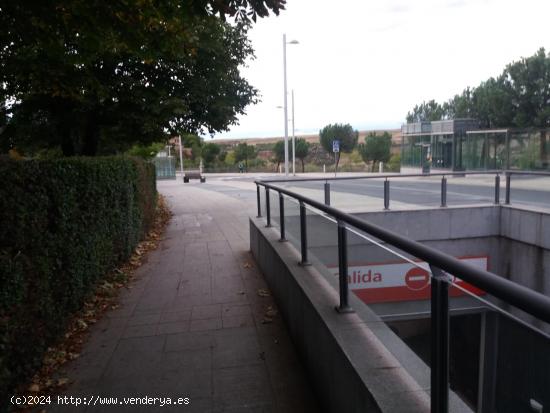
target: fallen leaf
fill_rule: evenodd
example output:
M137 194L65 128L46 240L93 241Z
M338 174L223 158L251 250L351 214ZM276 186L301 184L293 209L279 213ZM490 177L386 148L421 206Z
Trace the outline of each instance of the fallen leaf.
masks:
M38 384L34 383L30 385L28 390L31 392L39 392L40 390L40 386Z
M252 268L252 265L250 263L246 262L245 264L244 262L244 268Z
M273 309L268 309L270 310L266 311L265 316L272 318L276 316L277 315L277 311Z
M257 293L260 297L266 297L270 296L270 292L266 289L259 289L258 288Z
M57 386L62 386L66 385L69 381L68 378L59 378L57 382Z

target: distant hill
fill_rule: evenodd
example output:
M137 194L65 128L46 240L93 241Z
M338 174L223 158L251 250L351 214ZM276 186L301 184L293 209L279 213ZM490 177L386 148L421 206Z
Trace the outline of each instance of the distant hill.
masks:
M233 146L243 142L254 145L259 144L273 144L285 137L281 136L279 137L255 138L229 139L218 139L206 140L206 141L224 145ZM369 130L359 131L359 141L362 142L368 133L374 131L380 133L387 131L392 134L392 145L400 145L401 131L400 129L390 129L386 130ZM308 135L296 135L297 138L303 138L307 141L313 143L319 142L319 134L310 134ZM289 135L289 140L292 138Z

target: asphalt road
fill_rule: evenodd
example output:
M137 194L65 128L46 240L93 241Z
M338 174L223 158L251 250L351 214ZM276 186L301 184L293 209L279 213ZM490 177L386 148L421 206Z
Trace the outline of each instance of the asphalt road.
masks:
M399 178L390 180L390 200L398 202L429 206L439 206L441 201L441 179L432 179L417 178L407 179ZM530 178L513 177L511 191L511 198L512 204L518 204L544 208L550 208L550 186L547 178L529 177ZM471 205L494 202L495 191L494 185L485 183L476 183L474 179L466 184L453 182L454 178L447 178L447 205ZM383 181L379 179L363 179L359 180L346 180L330 181L332 191L368 196L383 199ZM288 185L300 188L323 190L324 181L312 181L308 182L294 182ZM504 202L505 194L505 186L504 177L501 177L500 202ZM241 181L252 181L254 178L244 177L229 178ZM280 179L280 175L272 178ZM261 177L266 180L270 177Z
M441 180L424 180L390 180L390 200L419 205L438 206L441 201ZM451 178L447 180L447 205L468 205L494 202L495 190L494 186L478 185L472 183L466 184L453 183ZM366 195L383 199L383 180L349 180L347 181L331 181L331 191L354 194ZM511 203L518 203L541 207L550 207L550 188L540 190L515 188L512 181L511 194ZM309 188L323 189L323 182L296 182L294 186ZM500 199L504 203L505 191L504 182L501 182Z

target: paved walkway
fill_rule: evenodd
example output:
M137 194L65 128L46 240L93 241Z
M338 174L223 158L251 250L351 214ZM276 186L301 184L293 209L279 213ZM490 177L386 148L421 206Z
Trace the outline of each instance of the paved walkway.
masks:
M65 373L72 382L65 394L92 399L97 405L48 409L48 411L122 411L202 412L313 412L319 410L272 298L266 294L267 287L249 252L248 215L254 213L253 191L241 201L238 194L224 194L213 190L215 185L192 183L184 185L179 180L158 182L159 191L167 197L174 215L159 249L150 254L146 263L139 270L131 289L122 293L120 306L92 328L91 335L80 357L68 366ZM140 406L124 407L122 397L151 397L190 398L190 404L181 406ZM101 406L95 396L118 397L118 406Z

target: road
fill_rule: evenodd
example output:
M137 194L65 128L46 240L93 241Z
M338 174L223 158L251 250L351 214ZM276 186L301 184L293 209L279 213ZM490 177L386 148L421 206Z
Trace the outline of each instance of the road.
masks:
M439 206L441 201L441 178L403 178L397 177L390 180L390 202L426 206ZM473 178L456 178L448 177L447 182L447 206L468 205L494 203L494 176L485 176ZM514 177L512 181L511 198L513 204L543 208L550 208L550 178L542 177ZM230 175L208 177L205 189L216 190L239 199L255 202L255 190L254 179L281 179L281 175L237 175ZM383 205L383 179L357 179L330 181L332 194L350 194L356 199L361 196L380 199L380 203L375 202L376 205ZM299 182L280 184L296 191L302 188L317 193L315 198L321 200L324 181L317 181ZM505 182L502 178L500 192L500 201L504 203L505 191ZM346 197L339 196L340 201ZM336 207L342 206L336 203Z
M439 206L441 201L441 184L440 180L431 179L427 180L415 178L406 180L400 179L390 181L390 199L398 202L429 206ZM447 205L468 205L494 202L495 188L485 184L465 183L454 183L452 178L447 180ZM383 180L358 180L336 181L331 182L331 191L368 196L383 199ZM512 203L519 203L539 207L550 207L550 187L538 189L532 189L514 188L512 182L511 197ZM323 182L296 182L294 186L311 189L323 190ZM505 190L503 181L501 182L500 197L501 202L504 202Z

